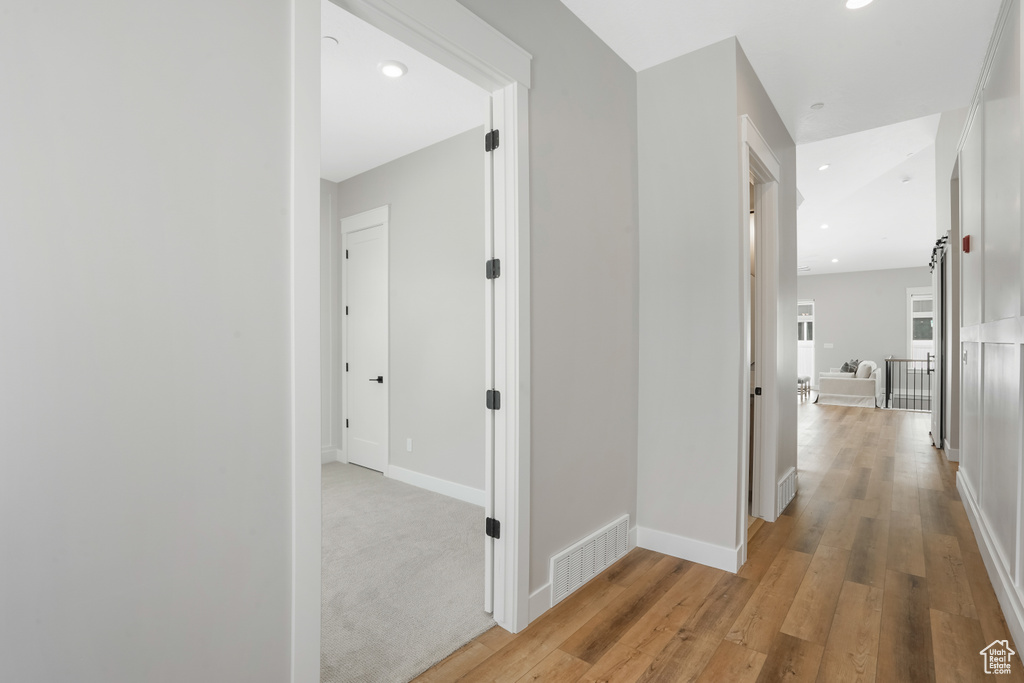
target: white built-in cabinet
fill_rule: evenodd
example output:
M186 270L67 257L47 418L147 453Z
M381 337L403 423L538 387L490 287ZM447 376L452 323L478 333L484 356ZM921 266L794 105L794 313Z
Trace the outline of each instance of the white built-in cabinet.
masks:
M1024 344L1024 262L1021 248L1022 230L1020 202L1022 194L1020 0L1006 0L996 28L994 40L961 141L959 154L961 234L970 238L970 251L961 255L961 413L959 489L1013 637L1019 646L1024 640L1024 517L1024 451L1022 445L1024 398L1021 373Z

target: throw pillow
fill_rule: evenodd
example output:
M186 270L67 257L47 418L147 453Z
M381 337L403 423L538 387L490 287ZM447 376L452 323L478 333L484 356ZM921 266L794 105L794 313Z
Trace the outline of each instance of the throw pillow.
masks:
M859 365L859 360L855 359L845 362L841 368L841 372L848 372L855 373Z
M858 367L855 376L857 378L870 378L871 374L873 370L871 363L867 361L863 361Z

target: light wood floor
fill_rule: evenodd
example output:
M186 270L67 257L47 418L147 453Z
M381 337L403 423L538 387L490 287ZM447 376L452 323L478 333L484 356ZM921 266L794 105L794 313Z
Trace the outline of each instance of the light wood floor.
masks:
M419 677L416 681L715 682L776 681L874 681L885 682L985 680L979 651L993 640L1010 637L954 484L956 467L929 445L927 414L801 404L799 411L799 493L776 523L762 525L750 542L747 562L737 575L641 549L636 549L514 637L495 627ZM1024 681L1020 659L1013 658L1013 674L1000 680Z

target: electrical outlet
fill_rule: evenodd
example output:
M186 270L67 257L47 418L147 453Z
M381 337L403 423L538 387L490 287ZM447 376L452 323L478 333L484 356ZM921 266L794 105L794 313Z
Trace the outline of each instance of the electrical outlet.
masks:
M407 438L407 442L406 446L407 452L412 452L413 450L413 443L411 438Z
M824 348L827 349L832 349L834 348L834 344L832 343L824 343Z

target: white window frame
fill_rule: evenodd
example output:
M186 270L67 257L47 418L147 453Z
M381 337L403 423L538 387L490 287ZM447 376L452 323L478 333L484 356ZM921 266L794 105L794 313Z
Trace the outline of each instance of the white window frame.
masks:
M907 308L907 358L911 359L915 359L915 342L913 336L913 323L915 318L929 318L933 320L933 338L931 341L931 354L935 356L935 336L934 331L935 301L933 291L933 287L921 287L907 288L906 304ZM915 313L913 309L913 302L916 300L926 300L932 300L932 311L919 313Z

